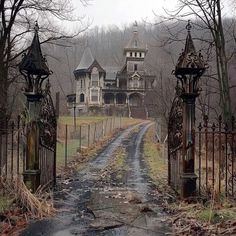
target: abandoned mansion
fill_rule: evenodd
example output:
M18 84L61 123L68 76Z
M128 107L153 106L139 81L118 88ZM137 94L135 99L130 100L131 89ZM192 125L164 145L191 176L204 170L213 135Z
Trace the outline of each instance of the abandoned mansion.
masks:
M145 98L148 91L152 90L155 77L151 72L146 69L145 62L145 57L148 51L146 46L140 41L138 34L137 25L135 25L132 36L128 43L123 49L125 60L123 67L119 68L113 67L102 67L99 63L93 56L89 47L86 47L83 54L78 67L74 70L74 74L76 82L76 93L67 96L69 105L73 103L77 110L80 114L92 111L110 115L117 114L134 117L140 117L144 118L148 116L147 106L145 106Z

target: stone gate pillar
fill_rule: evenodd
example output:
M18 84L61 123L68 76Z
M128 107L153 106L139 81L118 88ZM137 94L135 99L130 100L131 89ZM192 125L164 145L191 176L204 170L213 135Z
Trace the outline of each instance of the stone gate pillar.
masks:
M182 198L187 198L196 195L196 181L197 177L194 168L195 158L194 153L195 155L195 102L200 93L199 84L198 86L199 80L206 68L206 64L203 60L203 58L200 52L197 54L193 43L190 30L191 30L190 20L186 26L187 32L187 36L184 50L181 54L178 60L175 70L175 75L179 82L179 95L183 102L183 138L182 143L183 147L182 152L181 180L181 194Z

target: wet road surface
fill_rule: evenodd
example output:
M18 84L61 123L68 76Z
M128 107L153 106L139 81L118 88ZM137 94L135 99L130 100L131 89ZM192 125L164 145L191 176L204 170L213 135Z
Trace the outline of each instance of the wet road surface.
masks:
M142 140L145 133L152 123L146 123L129 128L124 131L117 137L92 161L81 171L73 179L69 179L59 184L58 190L55 194L55 204L59 212L56 217L49 219L33 222L29 226L21 235L24 236L69 236L73 235L90 236L145 236L164 235L171 230L165 222L165 215L158 205L158 199L151 193L154 187L148 176L142 153ZM127 155L126 163L127 169L122 182L114 180L107 182L101 181L101 173L115 154L116 149L122 146L126 149Z

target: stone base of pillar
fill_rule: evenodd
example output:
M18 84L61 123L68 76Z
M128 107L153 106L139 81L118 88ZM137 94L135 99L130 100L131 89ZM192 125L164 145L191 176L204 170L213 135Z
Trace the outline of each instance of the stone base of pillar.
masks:
M192 173L185 173L181 175L181 198L185 199L187 198L194 197L196 194L196 182L197 178L196 174Z
M24 182L28 189L29 189L34 193L36 191L40 184L40 170L25 170L23 174L23 178Z

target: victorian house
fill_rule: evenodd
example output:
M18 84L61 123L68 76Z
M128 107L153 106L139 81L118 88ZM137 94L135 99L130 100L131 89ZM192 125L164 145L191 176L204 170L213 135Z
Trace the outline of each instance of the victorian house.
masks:
M146 46L140 41L138 34L137 25L135 24L132 36L130 40L123 50L125 60L122 68L106 67L101 66L97 60L93 56L89 47L86 47L78 67L74 70L74 74L76 81L76 95L68 95L68 102L73 101L73 96L76 108L80 113L85 113L94 110L107 114L116 114L114 113L135 117L141 117L143 118L148 116L148 111L144 104L145 96L148 90L152 89L155 76L147 71L145 64L145 58L148 51Z

